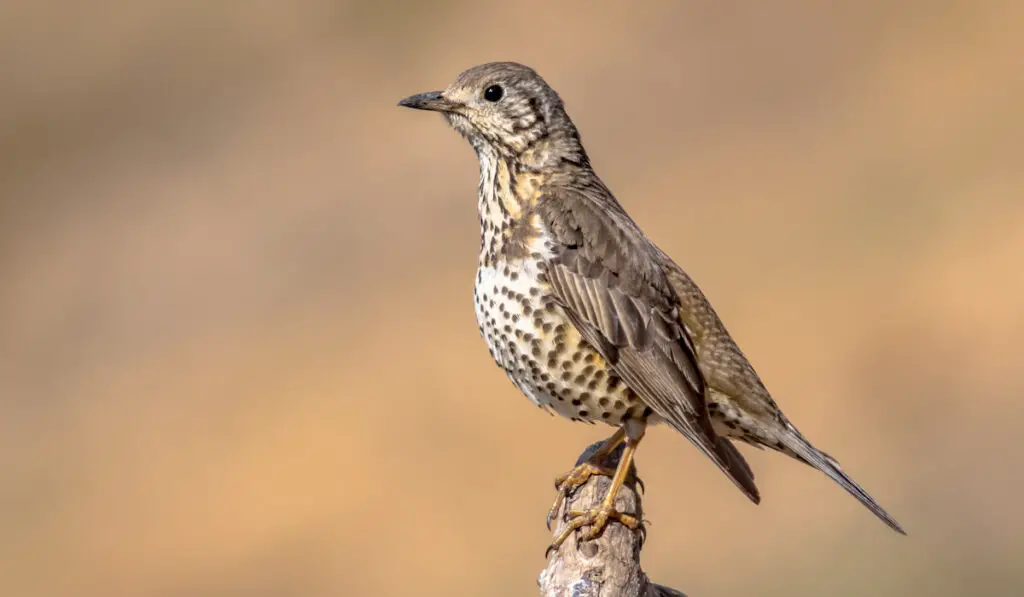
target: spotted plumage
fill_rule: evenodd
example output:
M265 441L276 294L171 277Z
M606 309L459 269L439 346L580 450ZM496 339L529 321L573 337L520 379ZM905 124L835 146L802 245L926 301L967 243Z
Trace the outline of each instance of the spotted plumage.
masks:
M495 361L516 387L537 405L572 420L607 423L620 429L605 443L605 451L624 441L627 448L603 507L581 516L577 523L590 525L598 531L611 517L633 527L638 522L613 510L610 503L647 425L665 423L681 433L709 458L756 504L760 497L750 468L730 439L777 450L823 471L899 533L900 526L826 454L813 447L787 420L698 287L674 261L647 238L592 169L578 133L557 94L532 69L515 63L492 63L466 70L445 91L420 94L400 102L407 107L438 111L475 148L481 168L478 195L481 241L473 300L480 331ZM586 478L572 473L568 479Z
M650 411L586 341L560 307L545 276L549 261L556 256L556 244L537 210L540 184L515 184L529 179L529 173L517 171L495 157L484 154L481 158L481 179L478 210L481 215L481 245L474 294L474 302L478 325L492 357L519 389L538 406L575 421L621 424L632 418L645 419Z

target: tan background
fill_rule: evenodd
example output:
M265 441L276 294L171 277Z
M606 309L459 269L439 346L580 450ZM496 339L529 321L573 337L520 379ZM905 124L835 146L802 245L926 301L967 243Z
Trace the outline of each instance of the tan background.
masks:
M747 450L765 499L755 508L680 437L663 428L652 433L638 455L652 524L644 562L652 577L700 597L748 595L1020 595L1024 546L1022 423L1024 305L1024 42L1019 41L1024 5L1014 2L670 2L609 6L591 2L416 2L109 0L0 8L0 593L13 596L146 596L531 595L541 566L551 479L606 430L551 418L531 406L491 364L472 315L471 288L478 238L475 210L476 164L470 147L435 116L395 108L404 95L443 87L466 66L510 58L535 66L564 96L598 170L646 231L695 275L780 402L809 436L839 459L910 531L896 537L825 477L779 456Z

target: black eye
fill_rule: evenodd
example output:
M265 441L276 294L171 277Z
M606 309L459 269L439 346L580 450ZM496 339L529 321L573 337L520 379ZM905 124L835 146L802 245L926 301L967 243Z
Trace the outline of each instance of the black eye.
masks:
M492 85L487 88L484 93L484 99L490 102L496 102L500 100L503 96L504 92L502 87L498 85Z

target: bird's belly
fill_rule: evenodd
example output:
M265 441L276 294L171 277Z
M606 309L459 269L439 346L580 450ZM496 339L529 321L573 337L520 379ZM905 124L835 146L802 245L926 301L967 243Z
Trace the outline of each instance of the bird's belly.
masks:
M475 309L479 328L493 358L518 388L537 405L574 420L601 421L617 425L631 418L645 417L649 412L594 348L585 341L554 300L547 285L539 280L534 266L521 262L508 264L499 261L493 266L479 266L474 292Z

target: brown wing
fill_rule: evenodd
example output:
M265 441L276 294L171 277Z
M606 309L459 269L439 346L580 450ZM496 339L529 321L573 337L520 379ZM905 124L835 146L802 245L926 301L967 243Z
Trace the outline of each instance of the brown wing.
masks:
M658 252L605 189L596 185L590 192L558 190L542 199L537 210L554 242L554 255L547 264L547 276L555 298L585 339L610 363L614 371L649 407L711 458L753 502L760 500L749 466L731 443L715 434L706 408L703 379L695 361L694 347L679 319L679 303L661 267Z
M682 321L687 332L700 338L697 355L699 364L707 386L727 395L739 404L744 412L769 421L778 420L779 409L750 363L728 332L710 303L694 281L666 254L655 246L655 250L660 256L668 282L680 300Z

